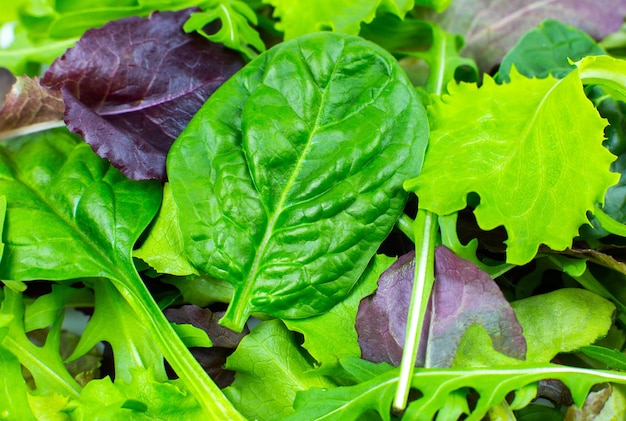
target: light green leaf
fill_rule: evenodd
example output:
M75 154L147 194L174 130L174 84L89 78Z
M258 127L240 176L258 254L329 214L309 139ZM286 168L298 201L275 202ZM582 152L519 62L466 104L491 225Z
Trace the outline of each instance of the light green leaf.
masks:
M212 0L202 5L204 10L192 14L182 28L187 32L196 31L212 41L222 43L227 47L241 52L249 59L253 59L259 53L265 51L265 45L259 34L250 24L257 25L258 19L254 11L245 2L236 0ZM220 20L220 29L211 35L205 31L205 26L216 20Z
M614 304L598 295L583 289L565 288L548 293L534 296L511 303L518 319L523 328L527 344L527 352L526 361L533 363L541 363L548 362L559 353L575 351L583 346L589 345L607 334L612 324L612 317L615 310Z
M196 400L180 387L180 380L167 381L163 382L156 380L150 370L134 369L131 381L117 380L113 382L107 377L89 382L84 388L79 400L72 402L74 409L71 413L71 419L79 421L104 420L134 420L139 421L168 420L194 421L206 418Z
M208 348L213 345L209 337L205 331L201 329L190 324L181 324L171 323L174 329L183 342L187 347L203 347Z
M313 387L331 387L335 385L323 377L313 373L313 366L304 356L293 337L281 321L275 320L262 323L243 339L237 349L227 360L226 369L237 371L235 381L224 392L240 411L250 419L277 420L293 412L292 405L297 391L306 390Z
M14 40L10 45L5 48L0 48L0 62L2 66L8 69L13 73L18 76L27 74L33 76L38 76L41 72L41 63L50 65L55 58L62 55L66 50L74 45L78 39L78 37L63 39L50 39L46 38L37 40L30 39L27 32L21 25L17 25L14 29Z
M218 89L194 117L169 151L167 169L174 198L178 206L186 253L195 266L217 278L228 280L235 288L235 295L221 323L239 332L250 314L257 312L283 318L300 318L318 315L345 298L357 281L404 208L408 194L401 188L403 181L419 172L428 132L423 107L405 74L391 55L374 44L357 37L328 33L317 33L281 44L258 57Z
M151 369L155 379L161 381L167 378L163 364L163 354L154 345L150 330L136 315L128 303L121 298L119 292L109 283L97 278L92 284L95 294L94 312L83 333L77 346L67 360L72 361L86 354L98 343L104 341L108 342L113 349L116 378L128 382L132 381L133 369Z
M305 0L262 0L267 4L271 4L274 8L273 16L281 20L275 27L284 32L286 41L308 33L329 30L354 35L359 33L361 22L370 23L374 18L379 9L396 15L402 18L414 7L414 0L367 0L363 1L347 0L319 0L312 2Z
M358 283L348 297L322 315L303 319L297 319L285 320L285 324L289 329L304 334L303 346L316 360L321 365L335 365L340 357L348 356L361 357L361 352L355 327L356 317L360 301L375 290L380 276L396 259L380 254L375 256Z
M478 224L485 231L503 225L507 232L507 263L523 264L534 258L540 243L560 251L570 246L581 225L588 223L587 212L592 211L597 203L601 203L608 188L619 180L619 174L609 173L609 166L615 157L602 146L605 123L584 94L578 72L574 71L563 79L528 79L515 72L511 73L511 83L499 86L487 75L481 88L465 83L448 85L450 94L434 99L428 111L432 131L424 166L419 176L405 183L405 188L419 195L420 207L441 215L451 214L465 208L467 194L474 192L480 196L480 203L474 210Z
M0 196L0 235L1 235L3 230L6 213L7 205L6 197L2 196ZM1 236L0 238L0 262L4 251L4 244L1 240Z
M172 196L169 183L165 183L163 191L163 197L161 206L158 214L146 238L141 247L133 251L133 256L143 260L158 272L181 276L195 274L199 273L185 255L182 235L178 221L178 210Z
M11 352L30 373L34 380L39 394L58 394L75 398L79 395L81 388L66 368L59 353L61 330L61 318L58 317L48 334L43 346L37 346L27 337L24 327L24 306L22 294L5 287L4 292L4 299L0 308L0 349L5 349Z

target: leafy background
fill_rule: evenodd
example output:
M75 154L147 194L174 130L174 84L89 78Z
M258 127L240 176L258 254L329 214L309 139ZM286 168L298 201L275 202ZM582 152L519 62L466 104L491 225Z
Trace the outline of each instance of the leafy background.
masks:
M390 410L399 384L406 381L424 397L408 401L403 417L479 418L503 416L534 419L610 418L624 409L623 377L624 357L624 198L622 184L624 63L606 56L623 56L625 2L557 1L435 1L307 2L212 0L203 2L131 0L123 2L12 2L0 20L12 40L1 39L0 63L14 73L0 72L0 212L2 218L0 344L1 386L0 406L19 419L71 418L212 419L398 419ZM419 334L406 335L410 302L429 302L428 285L414 289L415 263L423 248L432 251L433 291ZM407 372L401 349L419 337L421 368ZM86 324L71 336L64 328L75 308L87 313ZM435 230L422 230L414 208L432 214ZM535 404L536 396L550 400L552 407ZM589 394L596 382L612 386ZM168 148L183 131L166 164ZM243 332L228 332L218 321Z

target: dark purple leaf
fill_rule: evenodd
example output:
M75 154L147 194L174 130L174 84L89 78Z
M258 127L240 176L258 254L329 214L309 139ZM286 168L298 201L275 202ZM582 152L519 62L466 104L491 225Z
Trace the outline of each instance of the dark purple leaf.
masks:
M191 352L205 370L220 387L225 387L231 384L234 379L234 372L223 368L227 358L235 349L241 340L249 331L246 329L241 333L234 332L218 324L219 319L224 316L224 311L216 312L193 305L185 305L179 308L169 308L164 311L168 321L180 324L190 324L205 331L213 343L213 347L209 348L192 348Z
M475 59L482 71L490 71L501 61L504 56L517 42L522 35L546 19L553 19L582 30L597 40L619 29L626 12L626 0L543 0L457 0L442 14L429 13L425 18L439 24L447 31L461 35L465 38L466 47L461 53Z
M65 120L69 129L81 135L100 156L108 159L128 177L136 180L154 178L165 180L165 159L171 145L198 109L221 84L244 65L239 54L219 44L212 43L197 35L184 33L182 27L192 10L155 13L148 18L131 17L111 22L100 28L87 31L75 46L54 62L41 81L50 86L61 86L66 107Z
M493 280L471 262L460 258L445 247L437 247L435 254L435 281L424 327L417 363L429 367L449 367L454 359L461 338L467 328L473 324L481 324L489 334L497 351L518 359L525 358L526 346L521 327L512 309ZM399 364L405 337L406 321L414 273L414 255L410 253L402 257L380 277L378 292L362 301L358 312L356 325L363 358L375 362L388 362L395 365Z

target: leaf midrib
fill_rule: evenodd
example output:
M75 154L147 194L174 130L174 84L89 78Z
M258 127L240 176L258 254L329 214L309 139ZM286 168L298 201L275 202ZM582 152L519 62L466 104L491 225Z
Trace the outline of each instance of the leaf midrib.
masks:
M247 297L253 288L253 283L250 281L257 278L262 259L265 254L265 250L273 236L276 223L283 210L287 197L293 186L296 178L300 171L304 158L308 153L311 147L312 142L320 126L319 123L322 112L325 108L325 104L327 100L330 85L335 74L339 63L339 58L334 64L333 68L329 76L329 83L326 89L322 91L322 96L313 127L310 133L305 146L284 188L271 217L268 221L263 237L259 245L247 276L243 281L244 286L242 290L241 297ZM338 55L342 57L345 47L345 43L342 47L342 52Z

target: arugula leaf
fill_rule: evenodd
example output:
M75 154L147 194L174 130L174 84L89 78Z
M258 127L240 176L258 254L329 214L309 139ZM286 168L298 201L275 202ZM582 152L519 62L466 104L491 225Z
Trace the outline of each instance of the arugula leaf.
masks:
M61 318L57 317L47 336L43 346L37 346L26 335L24 316L24 305L22 294L5 287L4 292L4 299L0 307L0 332L2 333L0 347L10 351L31 374L35 382L37 393L43 395L59 394L72 398L77 398L80 393L81 387L68 371L59 353L61 326Z
M95 294L94 312L81 336L79 343L67 360L72 361L84 355L99 342L106 341L111 345L114 354L115 372L115 378L131 383L133 376L133 371L138 368L151 370L155 380L162 381L167 378L163 364L163 355L160 350L153 346L150 329L139 320L128 303L121 299L118 291L109 283L96 281L91 284Z
M271 4L274 8L273 16L279 19L276 28L285 33L285 40L293 39L304 34L326 30L330 30L348 34L355 35L359 33L361 23L369 23L374 19L379 9L403 18L407 12L414 8L415 0L378 0L363 2L356 2L348 0L319 0L313 3L303 0L262 0L267 4ZM445 8L445 2L441 1L429 2Z
M444 408L451 413L464 413L467 408L467 395L471 389L479 395L466 420L471 421L481 420L493 406L503 402L509 393L524 393L524 388L544 379L559 379L570 389L575 405L582 406L589 391L595 384L607 382L626 384L626 376L613 372L552 365L540 365L531 367L518 368L480 369L416 369L411 386L420 393L420 397L410 403L404 415L408 419L418 419L431 420ZM369 411L375 411L386 421L391 419L390 413L391 403L398 378L398 369L393 369L370 380L353 386L347 386L328 389L312 389L297 394L294 406L297 412L283 421L329 421L333 420L342 421L356 420Z
M169 147L193 115L213 92L220 85L243 65L241 57L219 44L209 43L197 36L186 34L180 29L192 11L185 10L180 12L153 13L149 18L131 17L108 23L101 28L89 30L73 47L51 65L41 82L49 86L62 86L66 109L65 120L70 130L81 135L99 155L106 158L128 177L137 180L156 178L165 181L165 160Z
M163 381L155 380L152 372L148 369L134 369L132 379L128 381L118 380L113 381L108 377L91 381L86 385L81 394L80 400L72 403L71 418L79 420L92 420L97 413L97 419L104 419L108 420L121 419L143 420L170 419L189 421L203 419L204 413L196 400L181 387L181 380ZM65 410L56 416L63 415L69 411Z
M424 87L427 92L436 93L442 92L448 82L454 79L455 73L462 68L467 70L466 81L476 81L478 77L478 70L474 61L468 58L460 56L459 53L463 46L464 40L458 35L448 33L433 23L408 17L402 20L398 17L391 14L380 15L370 23L362 25L360 35L378 44L400 56L404 56L404 62L409 56L422 60L428 64L428 74ZM411 69L407 69L409 76L417 77Z
M139 182L130 180L93 153L89 146L63 128L10 140L0 150L0 187L7 200L7 213L4 233L5 251L0 262L0 277L21 281L37 279L62 280L81 278L97 278L95 282L112 282L132 310L139 323L143 323L159 349L208 413L217 417L224 416L236 419L240 417L229 404L189 352L160 310L136 271L131 255L131 249L158 209L161 197L160 182ZM67 386L56 389L67 391L68 396L77 391L73 387ZM108 309L119 309L113 301ZM106 305L99 310L107 313Z
M258 25L258 17L246 2L237 0L210 0L202 4L203 10L199 12L193 12L182 28L187 32L196 31L211 41L221 43L229 48L242 52L248 59L252 59L265 50L265 45L258 32L249 25ZM221 26L215 33L207 33L205 29L208 24L219 19Z
M279 319L263 322L244 338L235 352L227 360L226 368L236 371L235 380L224 392L244 415L251 419L276 420L293 412L292 405L296 392L316 387L331 387L335 385L322 376L312 372L313 367L295 342L293 336Z
M448 86L450 94L434 99L428 113L432 131L425 163L420 176L405 183L405 188L416 193L420 199L420 206L435 213L444 215L459 211L466 206L466 196L473 191L480 196L480 203L474 210L478 224L484 231L503 225L507 231L507 263L524 264L534 257L541 243L559 251L569 246L580 226L588 222L586 214L602 201L608 188L617 182L619 175L608 171L615 157L602 146L605 123L583 92L579 72L575 70L563 79L526 79L515 72L511 72L511 83L499 86L487 75L481 87L464 83ZM585 183L575 190L571 188L571 179L584 179Z
M28 400L28 389L23 377L20 362L11 352L2 345L0 345L0 371L3 374L0 377L0 405L2 417L8 420L14 419L17 420L31 421L36 419L30 408ZM0 328L0 344L3 342L3 337L8 333L8 329L4 328Z
M61 126L64 124L63 119L64 106L60 90L49 89L40 85L38 80L26 76L14 77L5 69L0 68L0 72L9 74L1 79L12 81L10 88L5 92L5 86L0 86L0 140L2 140L33 132Z
M522 36L518 42L504 57L495 78L498 83L510 81L509 74L511 67L515 65L516 70L524 76L543 78L551 75L556 78L562 78L571 72L576 67L570 61L577 61L587 56L594 55L602 55L606 52L586 33L570 26L565 25L557 21L548 19Z
M194 265L215 277L228 280L235 288L235 295L221 324L239 331L251 313L260 312L283 318L302 318L322 313L344 298L356 282L401 213L407 198L401 182L419 171L427 136L427 125L423 108L403 71L386 51L360 38L332 33L317 33L281 44L258 57L222 86L200 110L174 144L168 158L168 170L173 196L178 207L186 252Z

